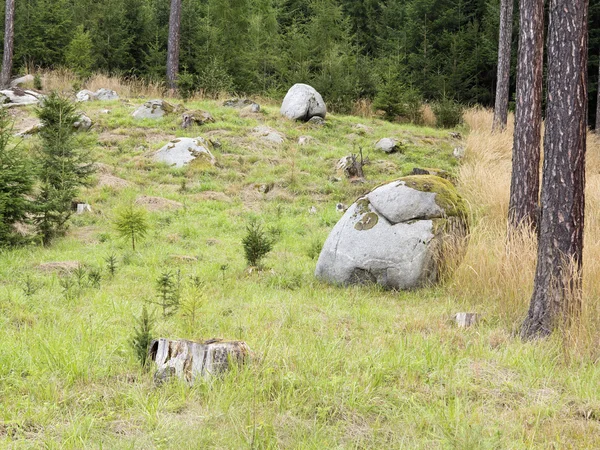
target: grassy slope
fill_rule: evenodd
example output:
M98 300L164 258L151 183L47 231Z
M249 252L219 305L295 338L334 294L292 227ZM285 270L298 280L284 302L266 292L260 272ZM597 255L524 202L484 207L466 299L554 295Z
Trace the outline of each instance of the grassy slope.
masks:
M475 329L459 330L452 325L451 316L471 303L453 286L407 293L384 292L374 287L337 288L314 281L311 249L325 238L339 217L334 208L337 202L349 203L376 184L407 173L416 165L456 170L451 155L455 143L445 131L392 124L350 117L331 116L324 129L279 120L277 108L267 106L259 116L248 118L211 102L193 102L189 107L209 110L218 120L213 125L181 131L178 116L157 121L134 121L129 115L142 100L127 102L89 103L81 106L96 121L95 131L86 137L103 169L132 183L130 188L90 187L80 197L93 205L93 214L75 217L69 235L48 248L32 247L0 252L0 445L13 448L286 448L568 448L598 447L599 373L593 364L565 365L555 341L527 345L512 337L506 324L491 317ZM184 301L202 300L198 315L193 321L184 309L170 319L157 318L156 336L203 339L215 336L245 340L257 354L253 363L212 383L189 387L177 382L155 387L151 375L141 371L128 344L143 303L155 297L155 280L164 269L180 269L184 279ZM150 212L152 229L135 254L117 238L111 225L115 209L140 195L158 196L184 203L183 210ZM216 136L223 146L214 152L221 167L207 170L191 167L181 171L152 164L146 156L176 136ZM72 260L105 270L104 258L113 252L120 260L114 279L105 274L100 288L85 287L78 295L65 296L57 273L43 273L36 267L43 262ZM247 221L254 215L281 235L266 264L271 270L247 274L241 244ZM363 147L373 162L366 169L368 183L360 185L331 181L337 159L352 152L354 143ZM269 146L250 134L253 127L262 122L284 132L289 141L281 147ZM404 155L381 155L372 150L375 140L391 135L411 141ZM21 282L29 276L43 287L31 297L24 296ZM296 137L308 134L317 139L312 146L295 146ZM360 136L351 126L360 122L372 127L374 133ZM265 196L253 185L273 182L276 187ZM199 292L186 280L198 275L205 283ZM172 255L196 256L198 262L181 262ZM36 145L33 138L24 147ZM317 214L308 214L314 204Z

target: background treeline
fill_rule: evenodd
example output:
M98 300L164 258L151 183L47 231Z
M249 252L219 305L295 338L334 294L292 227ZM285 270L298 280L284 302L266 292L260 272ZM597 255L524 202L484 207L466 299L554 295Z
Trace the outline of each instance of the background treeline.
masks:
M209 94L224 90L250 94L279 95L295 82L308 82L323 93L332 108L347 111L356 99L367 98L382 104L405 101L391 96L405 95L430 100L448 97L463 103L492 104L495 87L500 0L183 0L181 46L182 84ZM164 79L169 12L169 0L23 0L16 2L15 67L50 67L67 66L84 74L93 71L100 71L158 81ZM598 56L592 57L590 98L595 99ZM592 23L591 54L597 56L599 45L596 28ZM592 0L592 19L597 21L598 0ZM513 58L516 58L517 32L513 36ZM515 13L515 30L518 25Z

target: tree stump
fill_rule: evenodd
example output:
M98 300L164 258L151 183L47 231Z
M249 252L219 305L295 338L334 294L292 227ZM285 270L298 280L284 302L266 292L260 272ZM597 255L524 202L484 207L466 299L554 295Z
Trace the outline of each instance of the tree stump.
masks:
M224 341L220 339L212 339L201 343L184 340L172 340L161 338L152 342L149 352L150 359L156 363L157 369L154 376L155 382L162 383L174 375L192 385L199 378L207 380L214 376L224 373L229 369L231 363L242 364L250 357L250 349L244 341Z
M463 328L467 328L478 323L479 317L477 313L460 312L455 315L455 320L458 327Z

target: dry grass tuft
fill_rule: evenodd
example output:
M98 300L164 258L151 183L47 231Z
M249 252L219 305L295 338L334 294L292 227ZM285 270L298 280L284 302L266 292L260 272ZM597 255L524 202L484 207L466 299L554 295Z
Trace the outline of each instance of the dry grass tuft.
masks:
M431 127L435 127L436 125L436 118L434 113L430 105L428 104L424 104L422 108L422 115L423 125L426 126Z
M468 252L462 265L456 273L450 289L470 306L487 311L488 317L496 317L507 326L516 330L526 314L533 287L537 250L536 236L528 230L520 230L508 243L506 232L510 184L513 129L513 116L509 120L509 125L505 133L491 133L493 113L480 107L465 111L465 122L470 129L464 163L459 170L459 180L463 196L471 206L472 216L471 238ZM599 357L600 304L597 300L600 296L600 138L590 133L588 141L585 247L584 252L584 275L583 298L581 315L568 330L563 330L564 348L569 359L580 357L595 359Z

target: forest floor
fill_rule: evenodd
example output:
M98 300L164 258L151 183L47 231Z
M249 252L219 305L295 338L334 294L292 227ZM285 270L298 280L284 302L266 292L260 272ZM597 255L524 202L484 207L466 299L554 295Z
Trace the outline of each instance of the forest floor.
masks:
M146 100L134 97L117 101L79 104L96 125L80 139L100 164L91 187L81 190L80 200L90 204L93 212L73 217L68 234L48 247L32 246L0 251L0 448L121 449L356 448L461 449L600 448L600 373L597 340L560 334L542 342L523 343L515 333L527 309L535 252L531 237L524 236L514 253L504 245L504 222L510 161L510 130L502 136L490 135L491 115L484 110L467 111L462 140L451 137L448 130L389 123L375 119L330 114L323 128L281 119L276 104L263 104L260 114L246 114L213 101L191 101L185 107L210 111L216 123L181 130L179 114L156 120L135 120L130 114ZM415 167L437 167L454 173L471 208L472 232L470 251L453 279L443 286L409 292L387 292L372 286L344 288L322 284L313 275L319 248L339 218L336 203L349 204L376 185L409 173ZM154 336L200 340L216 337L245 340L256 355L250 363L219 378L189 386L176 380L156 387L151 372L141 370L130 343L144 304L155 314ZM218 138L217 166L176 169L155 163L148 157L174 137ZM134 253L127 242L119 239L113 224L117 209L143 196L159 197L179 203L154 201L149 208L150 231ZM250 218L257 218L278 240L262 271L248 272L241 242ZM182 305L174 316L163 318L156 306L156 279L166 271L181 272ZM365 184L334 180L336 161L362 147L369 160ZM405 143L405 152L388 155L375 151L374 144L381 137L395 137ZM484 320L468 330L456 327L451 317L459 311L476 311ZM263 123L286 135L283 145L267 143L251 131ZM47 263L102 271L100 286L92 286L82 271L63 270ZM17 127L33 115L33 109L13 110ZM467 146L467 154L462 165L451 155L455 146ZM117 255L117 273L109 275L105 258ZM36 136L19 143L25 153L37 146ZM595 228L599 209L595 199L589 214ZM295 144L301 134L314 137L308 146ZM597 188L599 170L589 180ZM585 297L598 298L592 289Z

